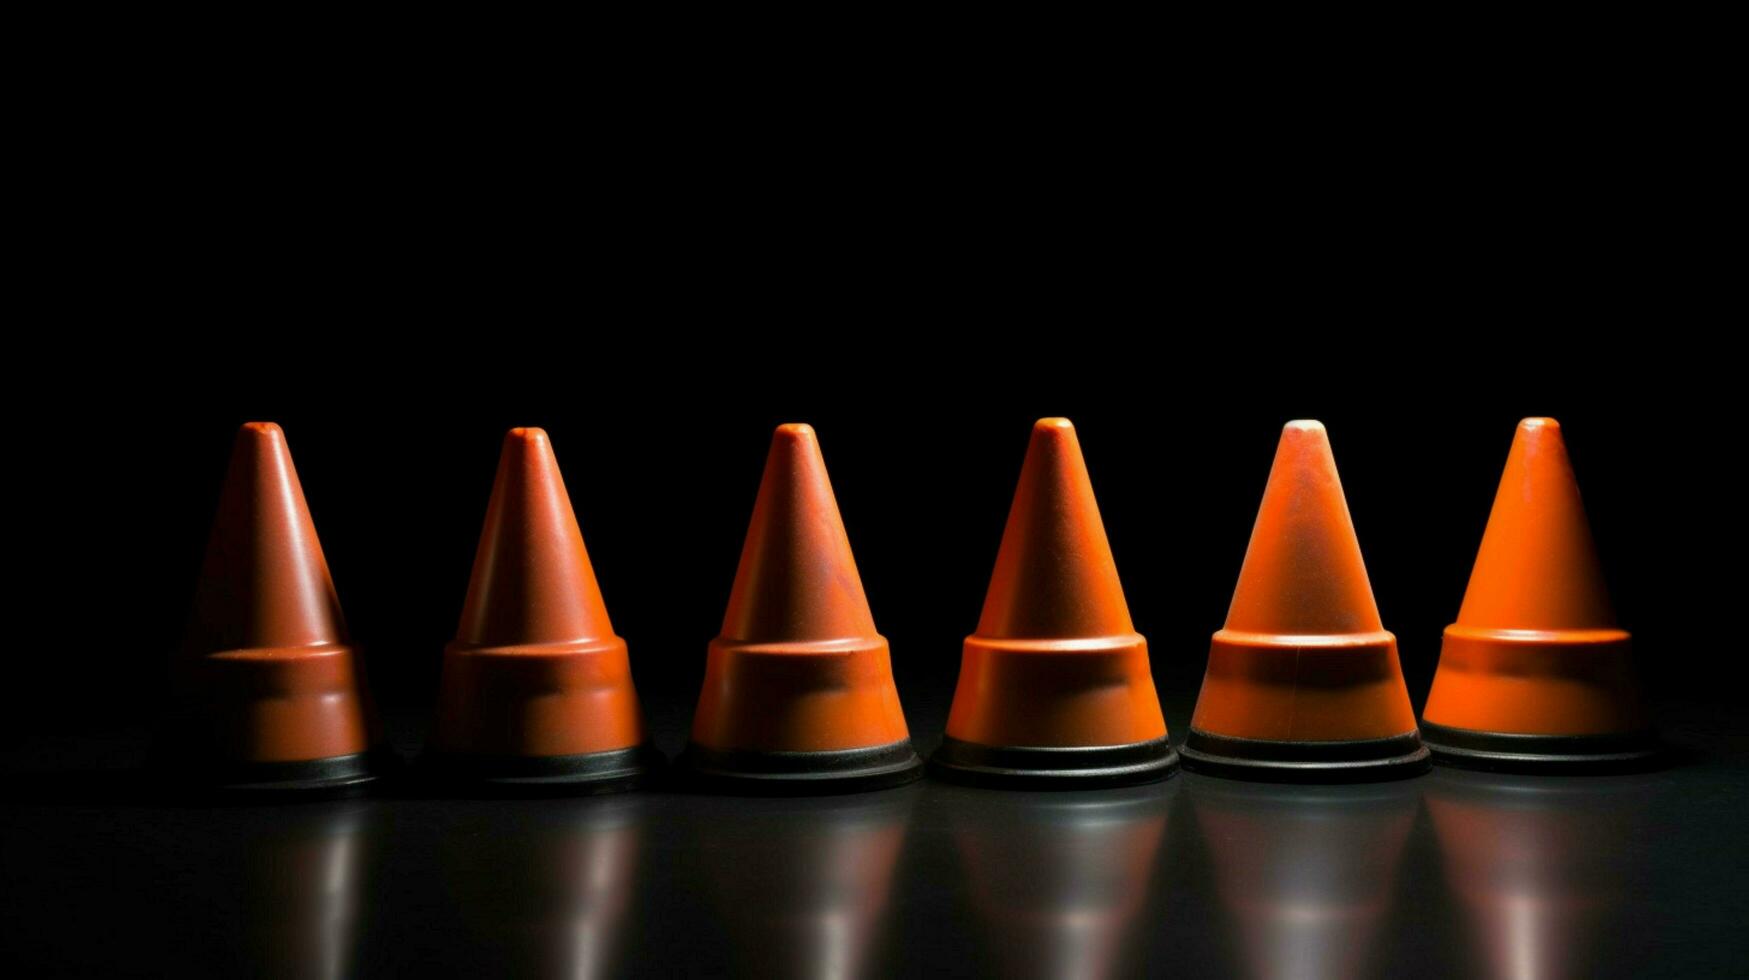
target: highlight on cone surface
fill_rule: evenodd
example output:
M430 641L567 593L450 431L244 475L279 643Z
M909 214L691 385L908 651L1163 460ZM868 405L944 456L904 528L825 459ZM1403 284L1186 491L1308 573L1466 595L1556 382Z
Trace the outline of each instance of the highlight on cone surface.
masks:
M166 762L209 783L244 790L344 790L373 780L387 755L377 750L376 727L358 653L350 643L333 582L281 428L270 422L251 422L239 429L209 540L183 647L173 670L177 712Z
M615 635L548 435L539 428L514 428L506 435L456 639L445 649L430 767L445 778L503 789L601 791L629 787L661 763L660 754L648 743L624 640Z
M1559 424L1548 417L1520 421L1457 621L1445 630L1440 661L1423 715L1423 733L1438 762L1489 769L1600 770L1648 765L1656 759L1656 742L1640 699L1629 634L1616 625L1591 533Z
M1213 635L1209 662L1183 753L1187 767L1212 774L1264 780L1338 781L1398 778L1426 771L1428 754L1420 741L1400 667L1395 637L1383 628L1323 424L1302 419L1285 425L1224 629Z
M910 781L920 774L892 675L887 641L877 633L813 428L803 424L785 424L775 432L720 635L709 644L705 676L688 746L679 763L699 782L774 793L864 789Z
M1151 675L1145 638L1134 630L1076 433L1068 419L1048 418L1035 423L977 631L965 640L958 684L943 743L930 760L937 773L955 780L1041 787L1142 782L1169 776L1177 767Z

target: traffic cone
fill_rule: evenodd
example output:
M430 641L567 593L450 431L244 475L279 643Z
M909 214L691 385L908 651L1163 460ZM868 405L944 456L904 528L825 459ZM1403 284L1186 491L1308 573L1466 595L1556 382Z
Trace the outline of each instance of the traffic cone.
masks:
M1429 747L1441 763L1479 768L1583 771L1638 767L1656 761L1656 741L1639 697L1629 634L1616 626L1593 540L1558 422L1546 417L1520 421L1457 621L1445 630L1440 661L1423 715L1423 730Z
M239 430L209 540L184 645L173 675L178 709L163 763L220 788L254 791L350 791L374 780L391 756L375 747L380 743L358 651L350 644L336 592L281 428L270 422L251 422Z
M539 428L514 428L506 436L457 637L445 650L430 767L444 779L498 790L599 792L627 788L663 763L660 754L648 741L631 675L626 641L615 635L547 434Z
M1303 420L1285 425L1224 629L1213 635L1209 663L1183 752L1186 765L1197 771L1240 778L1271 780L1337 781L1397 778L1425 772L1429 754L1420 741L1399 663L1395 637L1382 626L1324 427L1320 422Z
M892 785L918 778L921 764L911 744L892 674L887 641L876 630L812 427L786 423L775 432L720 636L710 642L705 677L688 746L679 762L701 783L768 792L835 792Z
M1152 679L1145 639L1134 630L1075 431L1068 419L1048 418L1036 422L978 627L965 641L960 674L944 740L930 762L942 777L964 781L1043 787L1129 784L1168 777L1178 768Z

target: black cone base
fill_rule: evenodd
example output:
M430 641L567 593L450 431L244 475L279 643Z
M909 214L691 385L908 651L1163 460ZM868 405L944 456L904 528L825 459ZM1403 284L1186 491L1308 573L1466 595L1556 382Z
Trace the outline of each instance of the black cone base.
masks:
M447 789L476 792L488 795L588 795L620 792L632 789L649 780L665 766L665 758L650 742L620 750L559 756L479 757L430 751L419 763L425 781Z
M1214 735L1191 728L1182 751L1185 767L1200 774L1257 781L1318 783L1367 782L1407 778L1426 773L1430 767L1429 752L1415 732L1389 738L1345 741L1272 741Z
M1650 731L1624 734L1559 736L1495 733L1453 728L1424 722L1420 728L1436 764L1489 771L1581 774L1641 771L1657 768L1665 761L1655 734Z
M312 760L276 762L209 762L173 778L187 787L237 796L339 798L362 795L398 767L399 760L387 749ZM162 756L156 761L162 770L175 761L174 756Z
M761 795L797 795L857 792L896 786L916 780L922 776L922 762L908 740L887 745L856 749L810 752L787 752L709 749L690 742L676 763L677 776L698 788L715 791Z
M1179 756L1166 737L1128 745L1083 747L996 747L946 737L930 758L930 771L940 779L960 783L1022 789L1084 789L1152 782L1170 777L1179 768Z

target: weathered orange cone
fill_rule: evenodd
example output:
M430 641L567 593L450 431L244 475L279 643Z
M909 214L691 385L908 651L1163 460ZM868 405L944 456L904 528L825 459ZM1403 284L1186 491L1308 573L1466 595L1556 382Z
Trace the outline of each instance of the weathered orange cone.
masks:
M944 778L1035 787L1111 785L1165 778L1178 768L1151 675L1145 639L1134 630L1075 431L1067 419L1049 418L1036 422L977 631L965 640L960 674L944 740L930 762Z
M199 773L202 781L240 790L348 790L373 780L389 755L377 749L376 727L357 651L350 644L333 583L281 428L273 423L252 422L239 430L220 498L175 679L179 714L166 763L180 767L196 758L184 771Z
M1224 629L1213 636L1209 663L1183 752L1186 765L1196 771L1249 779L1319 781L1370 780L1416 775L1428 769L1428 752L1421 744L1399 664L1395 637L1382 626L1323 424L1302 419L1285 425Z
M1656 758L1656 741L1639 697L1629 634L1616 626L1589 526L1558 423L1545 417L1520 422L1457 621L1445 630L1441 657L1423 715L1423 729L1429 747L1441 763L1490 769L1597 770L1644 765Z
M699 781L765 792L843 791L892 785L918 778L921 764L911 744L892 675L887 641L876 630L812 427L788 423L776 429L720 636L710 642L705 677L688 746L679 762Z
M539 428L515 428L507 433L456 640L445 649L431 766L447 778L502 789L600 792L628 787L662 763L661 755L647 740L630 669L626 641L615 635L547 434Z

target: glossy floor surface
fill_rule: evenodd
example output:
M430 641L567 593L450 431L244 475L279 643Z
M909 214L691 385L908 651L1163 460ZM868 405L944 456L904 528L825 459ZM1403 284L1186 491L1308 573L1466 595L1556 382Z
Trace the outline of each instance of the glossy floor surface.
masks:
M1419 779L1370 786L1280 787L1181 774L1162 784L1077 794L999 792L925 782L877 793L809 799L750 799L657 792L571 800L372 799L279 806L205 806L147 801L79 760L116 758L105 744L34 739L8 757L20 795L4 807L4 909L0 955L6 975L564 976L1475 977L1724 976L1744 970L1748 784L1744 738L1718 717L1675 733L1687 751L1679 766L1657 773L1597 778L1528 778L1439 770Z

